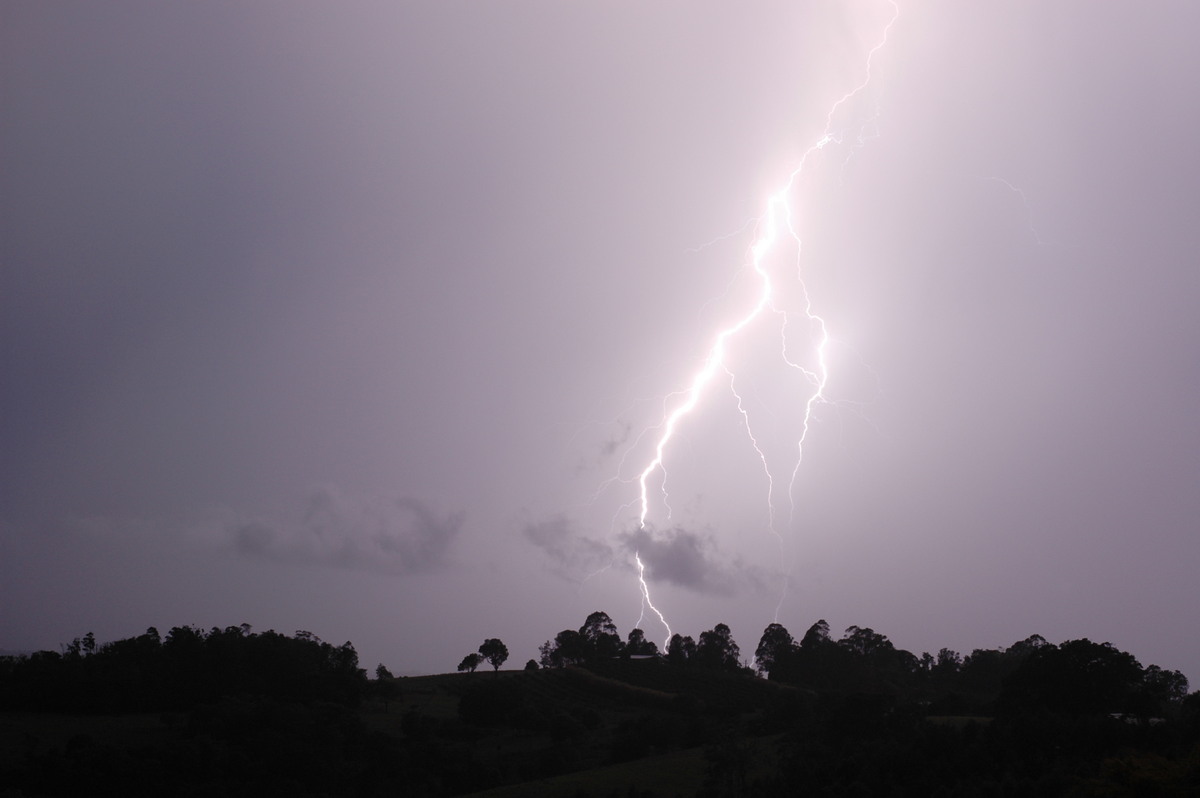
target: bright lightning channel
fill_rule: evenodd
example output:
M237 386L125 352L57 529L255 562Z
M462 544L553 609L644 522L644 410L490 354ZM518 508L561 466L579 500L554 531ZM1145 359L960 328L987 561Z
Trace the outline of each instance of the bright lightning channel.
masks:
M726 373L750 440L766 471L771 532L783 542L775 525L775 510L773 504L774 481L767 460L750 428L749 418L736 387L736 375L726 360L729 341L767 312L781 315L782 357L787 366L802 373L813 389L805 403L800 434L788 492L790 505L794 514L794 488L802 463L804 446L816 406L826 402L825 390L830 376L825 352L830 338L825 320L815 313L798 264L798 282L804 298L804 315L815 331L816 368L807 369L789 357L787 350L787 313L774 302L774 288L766 263L768 256L783 242L785 235L793 241L798 253L802 244L789 198L811 155L831 143L841 143L833 120L840 108L866 89L871 82L873 58L886 44L892 28L899 16L899 5L891 0L892 16L884 28L879 41L867 54L865 76L861 83L846 93L829 108L823 133L803 154L782 187L767 199L765 213L758 221L755 239L750 250L752 268L759 280L757 300L746 313L717 333L700 370L694 374L687 388L670 396L682 396L683 400L666 414L659 426L661 432L655 444L653 457L639 473L639 529L645 529L650 508L650 478L661 471L659 489L669 517L670 507L667 494L665 461L668 448L682 422L697 406L719 371ZM668 641L672 633L664 615L652 602L640 553L635 553L642 598L642 617L647 607L654 612L667 630ZM860 134L857 144L864 143Z
M640 628L645 616L645 611L647 607L653 611L667 631L667 641L669 641L672 634L669 624L662 612L655 607L651 600L648 585L645 579L645 567L640 558L640 552L635 552L635 559L638 569L638 577L642 593L642 612L635 627Z

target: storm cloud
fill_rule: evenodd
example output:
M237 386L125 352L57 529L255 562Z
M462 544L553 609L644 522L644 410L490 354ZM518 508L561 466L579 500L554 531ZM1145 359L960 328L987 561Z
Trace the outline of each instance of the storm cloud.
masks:
M526 525L523 530L523 537L544 554L548 569L553 573L570 581L577 581L613 564L614 552L613 547L601 540L579 533L565 515L556 516Z
M463 513L438 514L422 502L411 498L369 499L351 497L332 487L314 488L308 495L301 516L292 523L257 519L227 524L226 529L230 542L238 554L295 563L322 565L395 574L409 574L440 571L447 566L448 551L462 529Z
M666 582L697 593L725 597L732 597L748 587L760 592L766 586L767 574L762 568L747 565L739 558L720 551L714 536L695 533L679 527L673 527L660 532L640 529L620 535L621 546L631 555L637 554L646 568L646 576L649 580Z

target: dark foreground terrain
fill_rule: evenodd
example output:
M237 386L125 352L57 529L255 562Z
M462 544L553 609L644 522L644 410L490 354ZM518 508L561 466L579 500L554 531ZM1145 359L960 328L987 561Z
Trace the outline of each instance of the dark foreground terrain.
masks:
M915 657L870 630L853 627L836 642L821 621L798 643L773 623L754 655L759 674L730 658L707 658L682 642L665 656L636 654L598 638L577 651L567 632L542 649L547 667L393 679L382 665L369 680L350 643L335 647L308 634L253 633L247 626L205 631L184 627L97 646L89 635L58 652L0 658L0 797L97 794L212 796L240 795L487 796L895 795L968 796L1200 796L1200 693L1188 693L1183 675L1141 665L1130 654L1085 640L1052 645L1035 636L1003 650Z

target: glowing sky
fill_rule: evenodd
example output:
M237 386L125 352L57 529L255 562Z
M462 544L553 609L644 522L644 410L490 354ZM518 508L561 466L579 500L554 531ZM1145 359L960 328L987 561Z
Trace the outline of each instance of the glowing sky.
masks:
M651 595L677 632L694 635L725 621L746 653L775 616L796 635L816 620L872 627L911 651L1004 646L1036 632L1053 641L1089 636L1200 680L1200 639L1194 633L1200 561L1200 284L1194 45L1200 10L1188 3L904 2L866 90L836 116L838 138L817 152L787 196L803 246L766 259L791 325L753 324L729 342L737 399L724 369L674 434L665 455L670 518L654 472L646 528L639 527L638 476L654 457L657 426L703 366L717 331L738 319L759 295L750 253L768 201L827 130L830 105L865 79L866 57L893 13L889 3L280 3L0 2L0 649L53 648L91 629L102 641L182 624L307 630L402 673L448 670L486 637L502 637L519 667L543 640L603 608L625 635L643 612L633 552L645 562ZM828 402L815 407L794 488L788 490L812 382L781 359L780 346L811 371L817 353L798 312L807 300L827 324Z

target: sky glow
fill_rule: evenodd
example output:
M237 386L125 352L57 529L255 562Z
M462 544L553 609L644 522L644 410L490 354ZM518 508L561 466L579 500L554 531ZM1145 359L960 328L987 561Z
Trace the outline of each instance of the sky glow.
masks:
M1089 636L1200 680L1200 643L1192 634L1200 507L1200 281L1193 132L1200 124L1191 42L1200 11L1183 3L999 2L499 3L185 4L8 0L0 45L0 650L52 649L91 630L103 641L182 624L310 632L403 674L449 670L485 638L502 638L519 668L545 640L603 609L620 629L697 635L724 622L746 653L773 619L798 636L815 621L872 627L909 651L991 648L1040 634L1052 641Z
M757 300L747 314L720 330L707 354L704 367L694 375L680 402L664 417L651 460L639 475L639 528L645 530L650 509L648 481L655 472L661 472L660 491L668 522L670 511L665 460L666 451L678 425L696 408L719 370L724 371L746 427L747 436L765 471L770 532L781 540L780 553L784 557L781 534L776 527L776 509L774 505L774 476L766 457L755 438L751 418L736 388L737 374L726 358L727 341L769 312L779 317L779 361L803 374L811 389L807 397L795 396L795 403L803 407L801 433L795 443L796 454L786 495L791 499L803 458L805 439L811 426L814 407L825 400L828 371L825 354L829 336L825 320L813 312L811 299L803 281L802 244L789 198L802 176L807 160L833 142L844 140L845 130L835 125L835 115L870 86L872 60L885 43L901 9L891 2L893 14L884 27L877 43L866 55L863 80L831 105L822 135L804 152L797 166L790 172L784 186L766 200L766 212L757 222L754 241L750 248L750 265L760 284ZM785 235L794 242L797 265L796 279L803 302L801 325L818 332L810 343L817 365L809 370L788 357L788 310L778 305L767 262L773 253L785 245ZM653 605L643 563L635 551L643 603L653 611L666 629L668 641L672 632L661 611ZM773 620L778 621L779 610L785 598L790 571L785 574ZM876 121L872 119L856 123L862 131ZM794 500L789 507L789 521L794 519ZM862 146L862 134L855 137L855 144ZM769 351L759 356L774 357Z

